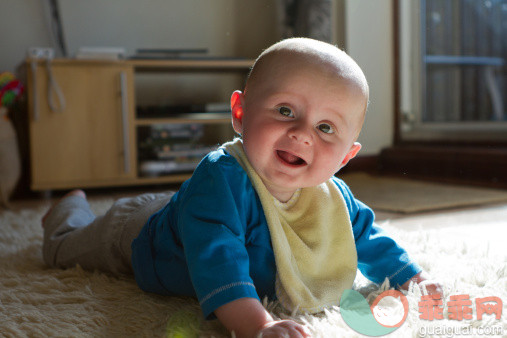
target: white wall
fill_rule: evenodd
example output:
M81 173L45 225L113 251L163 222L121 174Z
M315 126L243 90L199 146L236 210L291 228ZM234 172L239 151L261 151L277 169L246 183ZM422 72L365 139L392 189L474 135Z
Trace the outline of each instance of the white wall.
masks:
M362 68L368 81L370 89L370 102L365 123L359 141L364 146L359 154L366 155L378 154L382 148L392 145L394 116L393 95L393 44L392 21L392 0L346 0L346 50Z
M43 1L31 0L2 0L0 3L0 71L14 71L16 67L25 57L27 48L31 46L49 46L51 42L49 32L46 25L44 14Z
M128 53L133 53L136 48L208 48L211 56L234 56L255 57L265 48L278 39L275 1L271 0L151 0L147 1L131 0L59 0L66 42L71 57L80 46L114 46L126 48ZM0 5L0 70L13 71L25 56L27 48L33 46L52 46L52 40L46 18L48 14L47 0L1 0Z

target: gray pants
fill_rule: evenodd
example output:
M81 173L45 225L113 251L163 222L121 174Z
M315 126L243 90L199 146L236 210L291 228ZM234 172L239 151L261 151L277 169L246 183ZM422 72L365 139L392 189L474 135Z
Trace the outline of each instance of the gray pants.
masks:
M44 226L43 259L48 266L63 268L74 267L77 263L84 269L105 271L117 275L132 273L131 258L131 243L135 239L150 216L167 204L174 193L145 194L131 198L123 198L116 201L105 215L96 217L91 210L87 200L78 196L69 196L56 204L46 219Z

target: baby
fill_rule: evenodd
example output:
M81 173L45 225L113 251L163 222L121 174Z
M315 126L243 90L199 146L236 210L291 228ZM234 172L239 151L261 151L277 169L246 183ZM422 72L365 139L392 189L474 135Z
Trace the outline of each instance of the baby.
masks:
M406 289L411 280L420 283L429 279L421 269L394 240L375 224L373 211L354 198L346 184L334 176L362 147L356 141L364 121L369 92L365 76L357 64L343 51L326 43L304 38L282 40L264 51L257 60L248 78L244 91L235 91L231 98L232 123L234 129L241 137L223 145L203 159L190 179L183 183L178 193L148 194L117 201L105 215L97 217L91 212L84 191L74 190L51 208L43 219L44 235L43 256L47 265L64 268L79 264L86 269L97 269L117 274L133 273L141 290L167 295L188 295L198 297L205 318L218 318L224 326L239 337L268 336L310 336L305 327L291 320L275 321L260 303L261 298L277 299L287 310L316 313L328 306L338 305L342 291L351 288L358 268L370 280L381 284L387 277L391 284ZM438 284L428 284L428 292L438 292Z

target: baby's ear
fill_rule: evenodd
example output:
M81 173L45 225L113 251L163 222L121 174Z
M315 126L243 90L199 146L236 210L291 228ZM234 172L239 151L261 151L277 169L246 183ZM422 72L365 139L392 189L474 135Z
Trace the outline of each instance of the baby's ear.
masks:
M239 134L243 134L242 133L243 126L242 126L244 94L240 91L234 91L231 97L231 106L232 122L234 130Z
M340 168L344 167L351 159L355 157L360 150L361 148L361 144L357 142L354 142L354 143L345 157L342 162Z

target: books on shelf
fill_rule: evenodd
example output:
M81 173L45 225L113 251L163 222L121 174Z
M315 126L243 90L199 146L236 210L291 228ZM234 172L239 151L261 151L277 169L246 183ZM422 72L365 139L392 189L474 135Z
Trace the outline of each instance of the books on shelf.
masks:
M185 157L190 158L196 157L200 159L210 152L216 149L216 147L209 147L202 145L196 145L192 146L183 144L174 144L171 149L164 151L157 152L157 158L161 160L170 160L176 158L181 158Z
M197 166L202 159L204 157L211 151L215 150L217 148L201 145L191 149L178 151L176 150L170 150L163 152L157 153L157 159L150 159L139 161L139 169L141 176L159 176L177 173L188 172L192 172Z
M200 148L196 148L188 151L169 151L165 153L157 154L159 155L158 159L151 159L141 160L139 163L139 171L141 176L159 176L184 172L192 172L197 166L204 156L205 156L211 151L215 150L217 147L204 147Z
M185 172L189 172L193 171L204 156L211 151L216 149L216 146L207 145L201 142L204 132L204 126L201 124L156 124L138 128L139 150L139 171L141 176L146 176L150 177Z
M192 162L183 163L179 163L175 161L144 161L140 163L140 168L139 168L141 176L148 177L155 177L172 174L186 172L191 172L197 167L198 163Z

